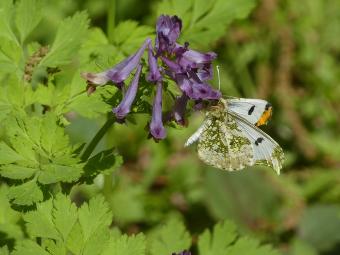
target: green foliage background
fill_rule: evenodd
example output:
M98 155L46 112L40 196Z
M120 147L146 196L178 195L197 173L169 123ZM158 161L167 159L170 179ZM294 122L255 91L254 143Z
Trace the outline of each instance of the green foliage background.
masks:
M192 254L208 255L250 254L331 255L340 254L340 61L340 2L336 0L169 0L165 1L111 0L60 0L54 1L24 0L18 1L0 0L0 248L0 254L169 254L191 248ZM114 86L103 86L88 98L85 92L86 83L79 75L85 71L99 72L113 65L135 51L148 36L153 38L155 22L159 14L178 15L184 23L180 42L188 41L192 49L217 52L221 75L221 89L224 95L267 99L274 105L274 114L270 123L262 128L283 146L286 157L284 169L279 177L270 168L252 167L240 172L229 173L208 167L198 160L194 147L184 148L183 143L199 125L203 117L201 112L190 115L188 128L168 128L168 138L158 143L147 139L146 125L149 118L148 114L134 114L126 125L113 125L91 155L84 155L84 150L111 113L112 106L117 104L119 96ZM142 82L143 89L135 107L135 113L148 113L152 86ZM213 85L218 86L216 76Z

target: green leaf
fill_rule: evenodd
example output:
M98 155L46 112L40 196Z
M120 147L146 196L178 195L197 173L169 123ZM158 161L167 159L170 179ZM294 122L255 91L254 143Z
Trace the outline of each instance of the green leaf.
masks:
M44 97L43 91L39 92L39 102L46 102L43 104L51 106L49 107L56 110L54 111L59 115L72 111L74 111L83 116L87 118L95 118L111 111L112 110L112 106L106 102L109 99L117 92L117 88L114 86L108 86L98 87L95 93L88 96L86 92L86 81L80 77L80 71L76 71L73 76L72 82L61 88L57 87L55 89L53 85L49 85L48 92L47 96Z
M49 200L41 203L37 203L37 210L29 212L24 216L24 221L25 219L27 231L31 237L39 237L46 238L59 239L60 237L59 233L58 232L55 228L52 217L52 210L53 206L52 199Z
M236 255L240 254L263 255L279 255L279 253L267 245L261 246L258 241L247 237L242 237L237 239L238 235L235 224L228 221L224 221L224 222L216 224L214 228L212 233L207 229L203 234L199 236L198 245L199 254L204 255L221 255L228 254Z
M19 79L19 77L12 73L9 77L2 80L0 98L0 121L3 121L10 113L15 114L23 113L25 105L24 99L25 101L24 94L25 88L23 83ZM15 72L13 69L9 72ZM9 61L13 64L12 60Z
M13 164L9 164L0 167L0 172L1 176L12 179L26 179L32 177L36 170L35 168L26 167Z
M72 110L87 118L93 119L102 116L106 113L110 112L113 108L109 104L105 103L100 94L100 90L99 89L97 94L97 90L95 94L94 94L90 96L85 95L85 94L72 101L73 102L68 105L68 108L63 109L67 112L71 111Z
M15 249L11 254L14 255L51 255L37 244L37 243L30 240L26 240L17 245Z
M99 174L100 173L106 174L110 174L113 172L122 165L123 161L122 157L118 155L117 154L113 148L101 152L90 158L84 168L84 172L85 176L95 176Z
M2 36L14 42L18 45L20 45L19 44L11 26L11 23L13 19L13 13L14 7L12 2L14 1L10 0L2 0L0 3L0 36Z
M64 241L66 241L71 231L77 220L77 209L75 205L76 204L71 203L70 199L64 195L60 194L58 194L56 198L53 201L54 208L53 209L52 213L53 217L53 221L57 230L58 230Z
M0 164L7 164L14 163L18 161L23 160L23 157L19 156L21 155L19 154L5 143L3 142L1 142L0 145Z
M111 224L112 220L112 216L107 204L102 196L98 196L91 199L88 204L83 204L79 211L79 220L84 236L85 241L98 229L103 227L107 227Z
M10 187L8 194L8 197L10 201L14 203L20 205L31 205L35 203L43 200L43 194L36 182L34 179L32 180L20 185Z
M164 225L158 232L154 233L151 240L151 246L150 250L152 255L167 254L171 254L174 252L180 252L184 250L188 250L191 244L191 238L185 227L183 223L177 219L172 219Z
M67 163L71 165L67 165L51 164L43 165L41 168L42 172L40 174L38 178L38 181L43 184L49 184L59 182L72 182L78 180L83 170L82 168L82 164L78 164L77 161L79 160L71 160L74 162L69 162Z
M139 235L134 235L130 236L124 235L118 236L120 237L111 238L109 244L105 249L102 255L109 255L113 254L118 255L144 255L145 253L146 247L145 236L142 234L137 234Z
M22 62L21 64L22 56L22 50L16 42L7 38L2 35L0 35L0 61L1 73L5 73L18 74L18 76L21 76L23 72L22 71Z
M218 0L206 1L202 0L196 1L190 1L172 0L170 1L164 1L159 4L157 10L157 14L162 14L177 15L183 19L183 30L180 38L183 42L188 41L191 45L198 46L201 48L207 48L207 46L219 38L224 35L226 29L230 23L237 19L245 18L255 6L257 1L255 0Z
M7 198L8 188L5 184L0 184L0 235L4 234L7 236L3 239L14 239L18 240L22 238L23 234L22 230L18 224L17 224L21 217L20 213L12 209L9 202Z
M92 198L89 202L89 204L85 203L78 211L78 218L80 224L76 224L72 230L69 236L67 243L69 249L76 253L76 252L81 250L83 252L82 254L94 255L99 254L102 252L110 238L109 228L108 228L111 223L112 219L112 215L108 208L108 204L104 200L103 196L99 196Z
M215 225L212 233L208 230L204 231L204 233L199 236L198 245L198 250L201 255L224 255L226 248L237 238L236 228L235 224L230 222L226 221Z
M67 253L67 251L63 243L60 241L59 241L48 240L44 242L44 244L46 247L46 248L51 255L66 255Z
M65 244L68 249L69 250L73 253L76 254L80 254L81 251L84 245L84 238L81 227L78 221L77 221L75 225L73 227L70 232L67 240Z
M69 63L79 48L83 40L86 35L88 24L88 15L84 12L76 13L75 15L64 20L59 26L56 37L48 53L42 60L39 64L39 66L54 67Z
M91 236L87 239L83 249L83 254L86 255L100 255L105 248L105 247L109 242L110 234L109 230L107 226L103 227L97 228L97 230L91 234Z
M20 36L20 40L22 44L26 38L33 30L38 24L40 21L42 17L42 13L41 12L43 8L41 0L20 0L17 5L16 7L16 11L15 22Z
M153 36L154 29L148 26L142 25L138 25L137 21L128 20L126 21L120 22L117 26L114 31L115 35L113 39L113 43L126 55L130 55L140 47L147 37Z
M11 117L5 121L6 132L8 143L0 142L0 175L10 179L23 180L35 176L34 180L27 180L27 183L17 186L11 188L9 194L14 203L25 205L29 205L43 198L42 193L36 182L43 184L48 184L60 182L70 182L78 180L82 173L84 164L80 162L80 158L73 154L74 148L69 145L69 137L64 133L64 129L57 124L57 118L53 113L49 113L40 118L23 116Z
M259 241L246 237L240 237L235 244L231 246L226 249L224 254L233 255L245 254L254 255L279 255L279 252L276 251L272 249L269 245L265 245L261 246L260 245Z
M85 202L79 210L71 201L69 197L59 193L56 197L44 202L37 204L37 209L33 211L29 212L24 215L25 225L30 238L35 240L38 236L42 239L41 246L48 250L51 254L59 255L72 253L72 254L95 255L100 255L109 244L110 236L109 226L112 220L112 216L107 204L101 196L96 197L90 200L88 204ZM132 246L136 243L141 242L138 240L131 239Z

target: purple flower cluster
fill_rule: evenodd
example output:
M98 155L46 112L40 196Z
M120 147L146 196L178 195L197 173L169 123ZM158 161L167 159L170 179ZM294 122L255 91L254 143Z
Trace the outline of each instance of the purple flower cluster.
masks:
M148 63L149 71L146 77L147 81L156 85L156 93L153 104L152 117L149 127L151 136L156 140L164 139L166 136L166 131L163 124L162 111L162 87L163 79L166 78L174 80L182 92L181 96L177 98L170 117L180 124L184 125L185 121L184 117L187 103L191 99L197 102L204 100L213 100L221 98L221 93L217 90L215 90L206 82L212 78L213 74L212 62L217 56L214 52L202 53L189 49L189 44L180 45L176 42L180 34L182 26L181 20L176 16L169 16L161 15L158 19L156 27L156 36L154 48L151 39L146 39L138 51L125 59L112 68L100 73L82 73L82 77L86 79L88 83L88 94L93 93L96 86L103 85L110 81L114 83L120 89L124 88L124 82L135 69L134 77L126 91L122 100L119 105L112 110L118 120L123 120L129 112L137 94L140 75L142 71L141 59L146 49L148 52Z

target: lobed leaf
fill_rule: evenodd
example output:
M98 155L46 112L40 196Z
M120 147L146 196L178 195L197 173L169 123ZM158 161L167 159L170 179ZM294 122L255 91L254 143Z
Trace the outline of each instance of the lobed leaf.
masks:
M22 0L17 3L16 9L15 22L15 23L19 33L20 37L21 44L24 44L23 43L27 37L39 23L42 17L42 8L43 10L42 1L40 0Z
M75 14L75 15L66 19L60 24L54 41L48 53L42 60L39 64L39 66L52 67L63 65L68 63L72 60L71 58L78 49L86 35L87 30L88 26L88 17L85 12L81 12Z
M228 221L224 221L215 225L212 233L208 230L199 236L198 244L198 248L199 254L204 255L219 255L230 254L234 255L239 254L264 255L278 255L279 253L267 245L262 245L256 240L246 237L238 238L238 234L236 231L236 225Z
M196 1L190 1L172 0L170 1L164 1L159 4L157 9L157 13L160 14L177 15L183 19L183 27L181 37L182 42L188 41L191 45L198 46L201 48L205 48L225 34L225 31L229 24L235 20L245 18L256 5L256 0L220 0L206 1L202 0Z
M198 245L198 249L200 254L209 255L224 255L227 247L237 238L236 227L233 223L226 221L215 225L212 234L209 230L205 230L204 233L199 236Z
M5 123L7 139L7 142L0 142L0 175L7 178L18 180L22 180L24 183L20 185L11 187L9 191L9 198L15 203L21 205L30 205L43 199L43 194L38 184L48 184L60 182L71 182L79 179L83 171L83 164L77 156L73 154L73 148L69 144L69 139L64 133L64 129L57 124L57 118L53 113L48 113L42 118L22 116L12 117L8 118Z
M191 240L190 236L185 227L183 223L177 219L172 219L168 222L157 232L155 234L151 240L151 246L150 251L152 255L165 254L171 254L174 252L180 252L184 250L188 250L191 244Z
M128 236L126 235L120 235L119 237L111 238L109 244L105 249L102 255L108 255L112 254L119 255L145 255L146 253L146 243L145 236L141 233L137 235Z

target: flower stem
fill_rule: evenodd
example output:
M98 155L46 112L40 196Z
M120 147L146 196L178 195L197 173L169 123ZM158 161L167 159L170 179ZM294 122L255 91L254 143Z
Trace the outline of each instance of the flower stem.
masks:
M107 34L110 42L114 41L113 40L114 34L115 23L116 15L116 0L110 0L108 1L107 26Z
M99 142L106 133L110 127L114 124L115 120L115 116L114 118L110 113L110 115L107 120L101 128L96 134L86 148L81 157L82 160L85 161L89 158Z

